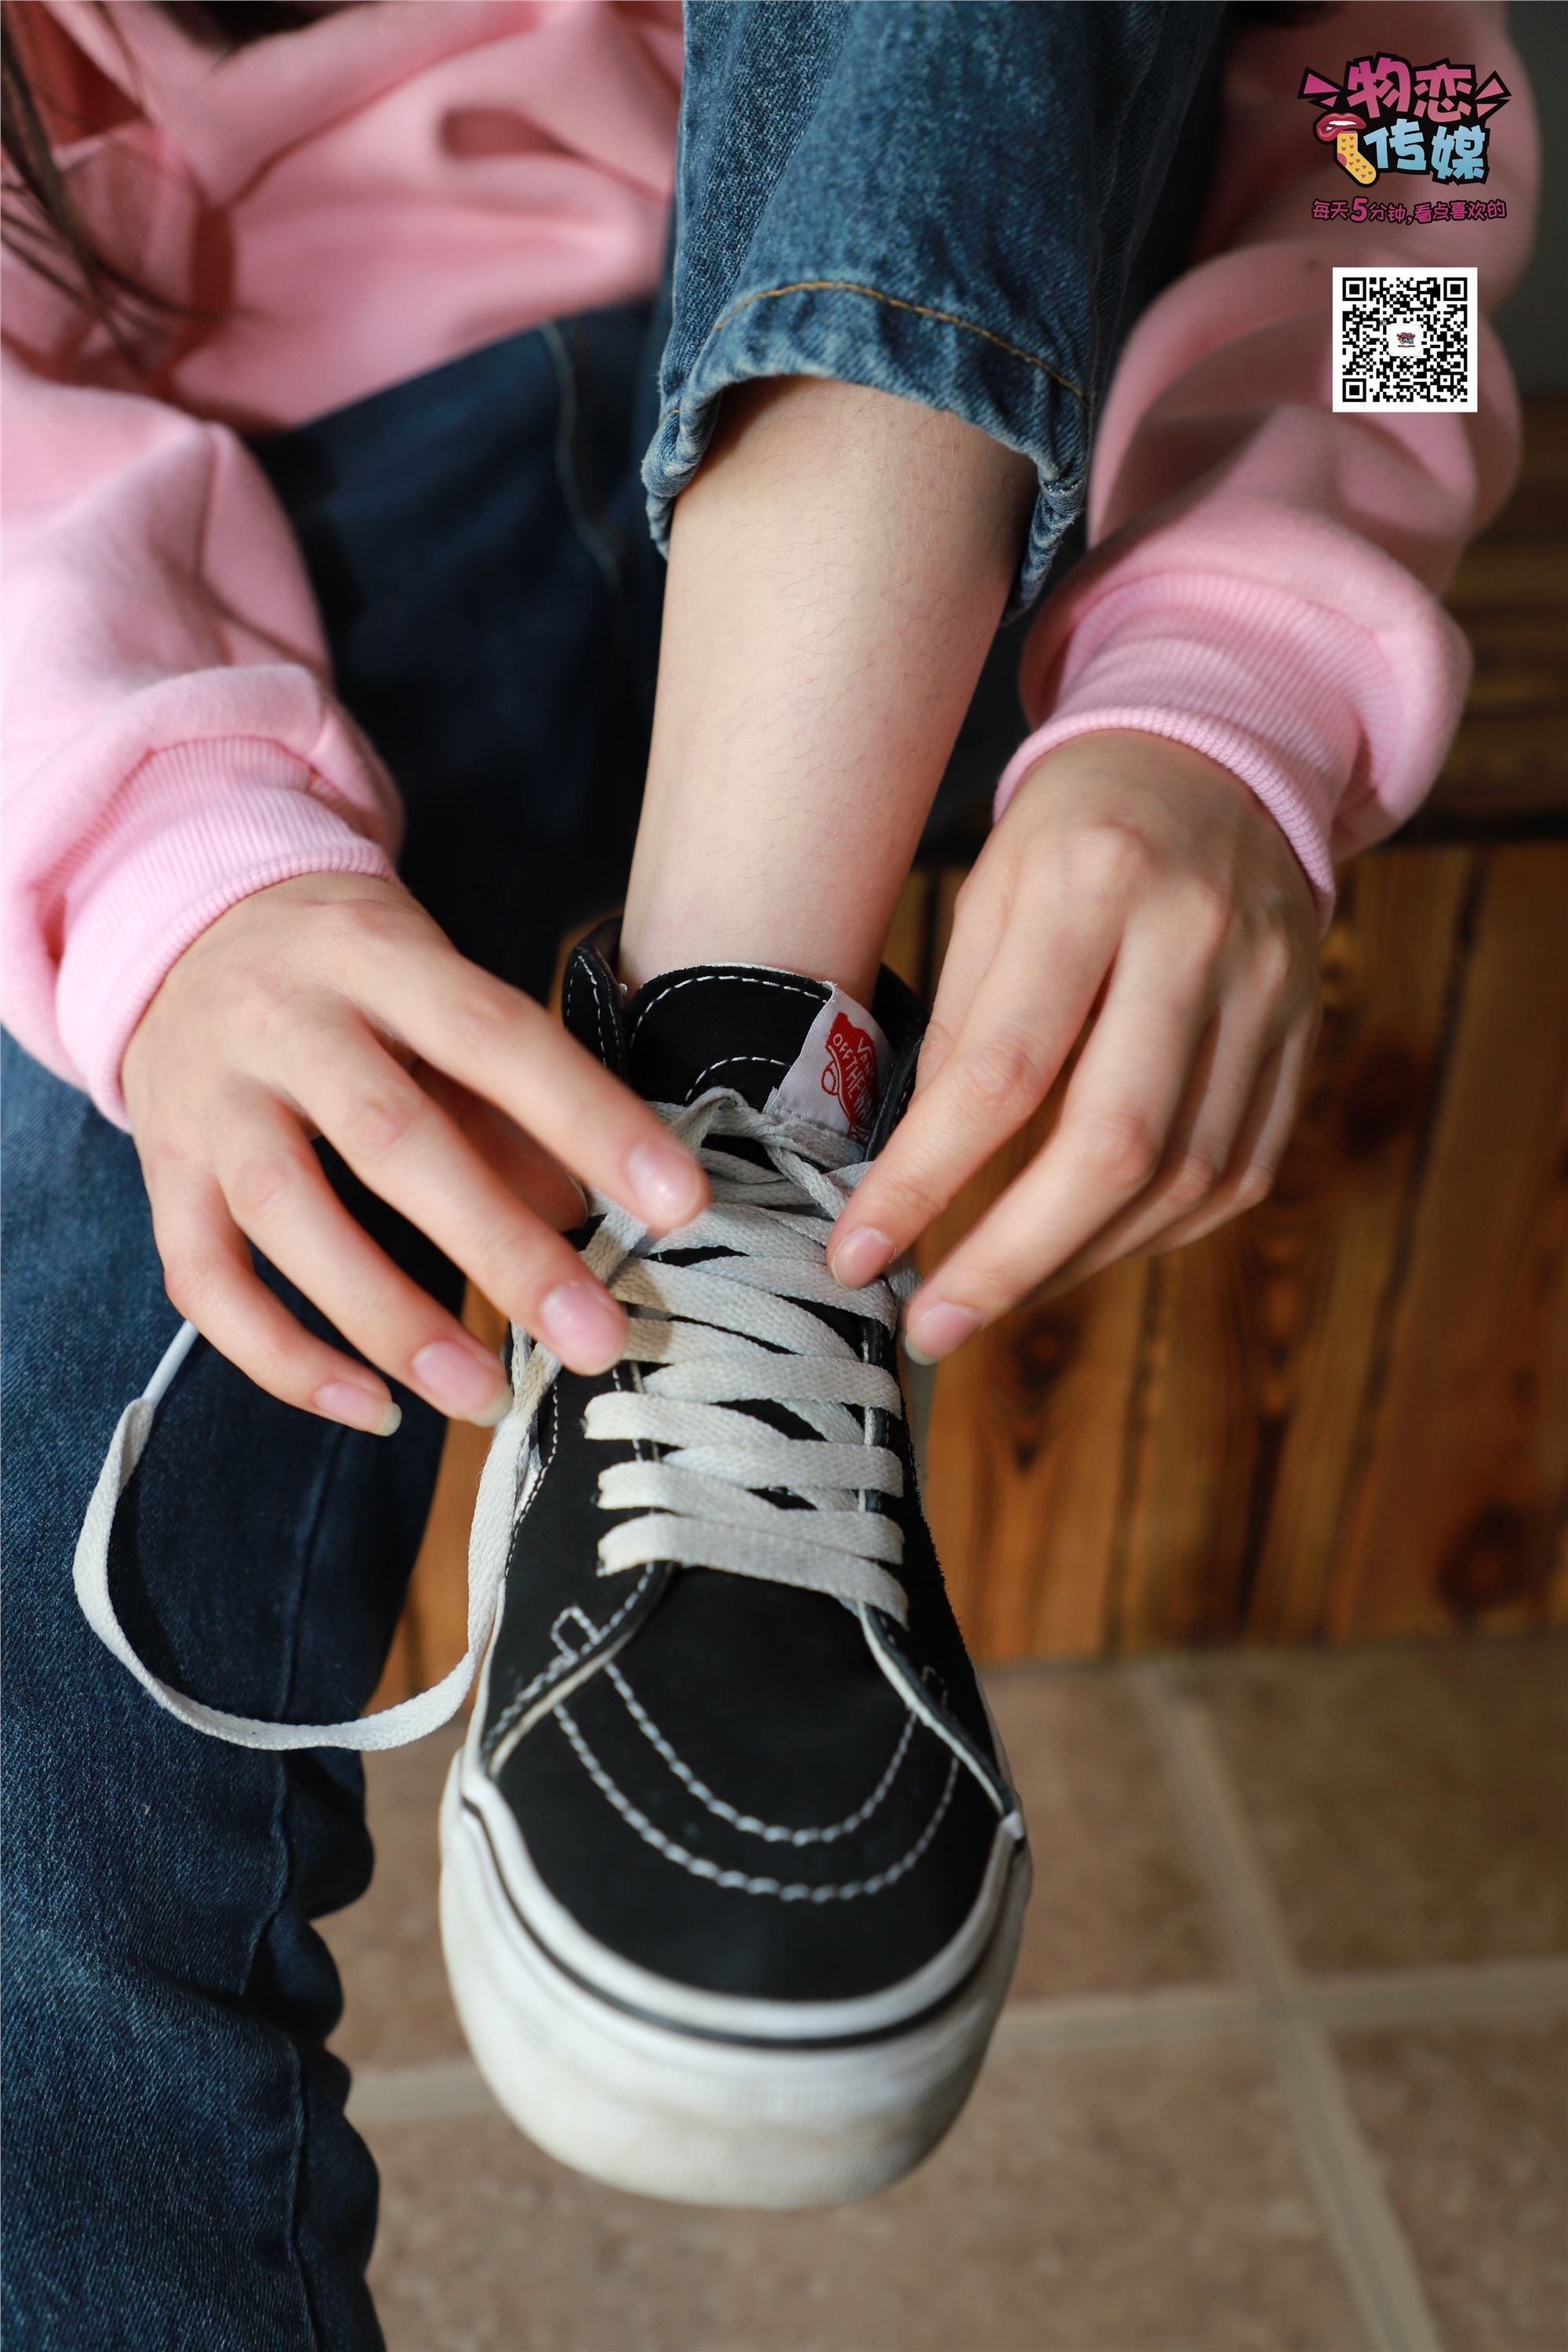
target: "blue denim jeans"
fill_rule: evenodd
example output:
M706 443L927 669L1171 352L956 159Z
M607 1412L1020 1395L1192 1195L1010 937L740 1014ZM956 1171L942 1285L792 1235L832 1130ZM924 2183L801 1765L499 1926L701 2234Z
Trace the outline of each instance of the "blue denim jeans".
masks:
M111 1425L174 1333L132 1139L5 1039L4 1759L6 1882L5 2336L17 2352L282 2352L380 2341L363 2278L376 2217L374 2168L342 2112L347 2074L325 2046L341 2011L336 1973L311 1921L362 1894L372 1869L359 1761L337 1751L268 1758L194 1737L151 1704L88 1630L70 1589L73 1538ZM648 363L643 305L519 337L259 447L309 558L344 697L389 756L408 807L405 878L465 951L537 993L548 990L560 924L606 903L640 766L654 622L637 591L654 583L628 419ZM138 1647L175 1685L248 1713L334 1719L362 1709L379 1678L426 1515L444 1431L436 1413L405 1391L399 1435L383 1444L278 1405L204 1346L174 1384L117 1528L113 1589ZM352 1210L422 1286L455 1307L462 1281L429 1243L331 1166ZM287 1284L273 1284L313 1328L322 1320Z
M689 0L677 186L677 265L657 432L644 468L651 524L662 544L673 500L701 460L727 384L782 373L847 380L956 412L1034 461L1039 491L1016 585L1015 610L1032 601L1084 499L1092 427L1131 308L1181 265L1205 168L1224 9L1163 0L1011 5L970 0Z
M657 530L700 457L723 386L752 375L840 375L952 409L1031 454L1042 488L1019 593L1029 594L1080 499L1089 424L1122 317L1179 255L1199 190L1190 127L1210 102L1215 12L1173 7L818 5L690 8L675 269L667 298L523 334L258 446L307 556L344 698L386 757L408 806L405 877L464 951L536 992L548 985L560 926L614 896L632 834L651 696L659 578L642 517L645 487ZM376 2218L374 2168L342 2111L347 2073L328 2049L341 1993L314 1921L360 1895L371 1872L359 1760L338 1750L280 1758L210 1743L158 1711L87 1630L70 1590L73 1539L110 1429L174 1335L132 1144L5 1040L4 1759L7 1874L5 2324L8 2352L283 2352L380 2342L363 2277ZM284 1409L203 1347L181 1372L119 1517L112 1577L125 1629L156 1673L226 1709L330 1721L363 1708L380 1676L428 1507L443 1433L436 1415L406 1393L399 1436L386 1444ZM420 1284L455 1304L459 1276L326 1156L352 1210ZM309 1325L315 1310L268 1275Z

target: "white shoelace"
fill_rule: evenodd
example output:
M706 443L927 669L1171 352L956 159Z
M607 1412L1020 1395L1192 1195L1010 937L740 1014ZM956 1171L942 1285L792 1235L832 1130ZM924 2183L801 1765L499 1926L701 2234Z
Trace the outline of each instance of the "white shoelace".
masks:
M608 1526L597 1547L602 1576L661 1560L726 1570L808 1589L906 1621L900 1527L891 1514L866 1507L871 1495L898 1496L904 1481L898 1454L870 1441L872 1411L902 1413L898 1382L800 1300L891 1330L914 1276L896 1274L852 1292L839 1287L824 1263L825 1236L861 1175L851 1139L753 1109L731 1089L714 1089L688 1108L659 1107L672 1131L694 1151L710 1180L711 1206L664 1242L601 1194L590 1205L601 1219L583 1261L630 1310L626 1363L654 1368L634 1375L636 1385L591 1399L585 1422L588 1437L632 1443L638 1457L602 1471L597 1491L605 1509L639 1514ZM433 1687L374 1717L327 1726L286 1725L228 1714L194 1700L152 1675L120 1626L109 1591L109 1558L116 1508L150 1435L156 1409L197 1335L185 1323L142 1394L121 1414L82 1525L73 1570L78 1600L95 1632L159 1703L192 1727L242 1746L278 1750L322 1746L376 1750L409 1743L449 1720L468 1693L488 1644L520 1502L540 1467L535 1434L541 1407L562 1366L549 1351L514 1330L514 1406L495 1433L481 1479L468 1548L468 1647L461 1661ZM791 1437L735 1405L774 1402L817 1434ZM765 1164L712 1146L723 1137L761 1146ZM696 1266L671 1264L668 1256L703 1250L722 1253ZM794 1506L766 1499L782 1489Z
M861 1172L854 1141L754 1110L726 1089L664 1116L698 1158L710 1181L711 1206L671 1236L657 1242L625 1211L595 1195L601 1225L584 1253L584 1264L629 1310L626 1362L647 1367L634 1385L592 1398L584 1420L588 1438L632 1443L639 1457L605 1469L597 1484L603 1507L645 1514L611 1526L597 1545L601 1574L616 1574L657 1560L721 1570L811 1589L855 1606L864 1601L905 1622L906 1598L892 1570L902 1559L902 1532L895 1517L866 1507L869 1495L900 1496L904 1479L898 1454L872 1442L870 1412L902 1413L898 1380L812 1311L813 1304L890 1331L901 1282L845 1291L826 1268L823 1241ZM531 1422L559 1368L553 1357L525 1341L517 1402ZM783 1433L736 1404L772 1402L817 1433L814 1439ZM762 1146L765 1163L712 1147L715 1139L742 1139ZM697 1250L723 1253L694 1266L669 1262ZM768 1491L787 1491L790 1504L767 1500Z

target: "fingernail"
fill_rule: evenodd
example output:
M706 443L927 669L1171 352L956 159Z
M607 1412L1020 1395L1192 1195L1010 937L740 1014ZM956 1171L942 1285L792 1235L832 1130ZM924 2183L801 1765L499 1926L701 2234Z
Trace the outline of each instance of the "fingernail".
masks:
M443 1340L427 1344L412 1358L410 1369L416 1383L440 1410L451 1416L491 1427L504 1418L510 1405L510 1390L499 1360L477 1347L473 1353L455 1341Z
M700 1178L690 1158L673 1142L645 1141L637 1145L628 1157L627 1171L638 1209L647 1221L665 1227L688 1222L697 1212L700 1197Z
M983 1319L978 1313L948 1302L938 1302L920 1313L917 1303L918 1322L906 1328L904 1342L906 1352L918 1363L931 1364L947 1355L979 1330Z
M318 1411L347 1425L380 1436L390 1436L401 1423L401 1410L392 1400L342 1379L326 1382L315 1392L312 1401Z
M878 1228L868 1226L853 1230L837 1246L830 1257L830 1272L842 1286L853 1288L863 1285L880 1273L894 1253L891 1240Z
M605 1370L619 1359L625 1340L625 1320L603 1291L590 1282L576 1279L557 1286L544 1297L539 1309L540 1332L554 1353L577 1370L589 1372Z

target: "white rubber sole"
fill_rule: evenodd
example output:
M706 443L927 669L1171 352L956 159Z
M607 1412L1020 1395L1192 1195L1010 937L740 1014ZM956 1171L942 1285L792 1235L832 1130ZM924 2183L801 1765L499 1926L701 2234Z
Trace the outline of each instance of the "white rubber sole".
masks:
M797 2208L850 2202L889 2186L929 2154L959 2114L978 2072L1013 1971L1030 1880L1026 1849L1017 1850L992 1936L976 1966L945 2002L902 2030L824 2046L725 2039L670 2024L604 1998L566 1970L522 1924L502 1882L479 1812L463 1801L463 1753L449 1772L441 1811L441 1930L452 1994L474 2059L502 2108L523 2133L559 2160L606 2184L662 2199L710 2205Z

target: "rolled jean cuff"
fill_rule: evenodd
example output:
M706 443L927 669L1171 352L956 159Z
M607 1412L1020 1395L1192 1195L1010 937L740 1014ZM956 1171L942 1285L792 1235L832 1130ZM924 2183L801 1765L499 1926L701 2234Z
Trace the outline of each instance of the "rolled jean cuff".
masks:
M1152 0L1058 0L1030 5L984 0L687 0L668 334L660 368L660 414L643 472L654 539L666 543L671 506L700 464L726 387L765 377L814 376L857 383L955 415L1031 460L1040 486L1011 609L1037 596L1057 543L1082 505L1091 414L1103 395L1124 321L1181 261L1202 194L1204 146L1191 121L1215 90L1223 9Z
M1088 441L1083 392L1045 354L1028 350L982 322L881 287L847 278L821 278L761 288L739 298L714 321L678 393L661 415L642 470L655 542L667 553L671 513L677 499L696 474L717 425L721 395L731 385L769 378L812 377L859 384L956 415L1028 458L1036 471L1038 491L1008 611L1020 614L1037 598L1059 540L1082 507Z

